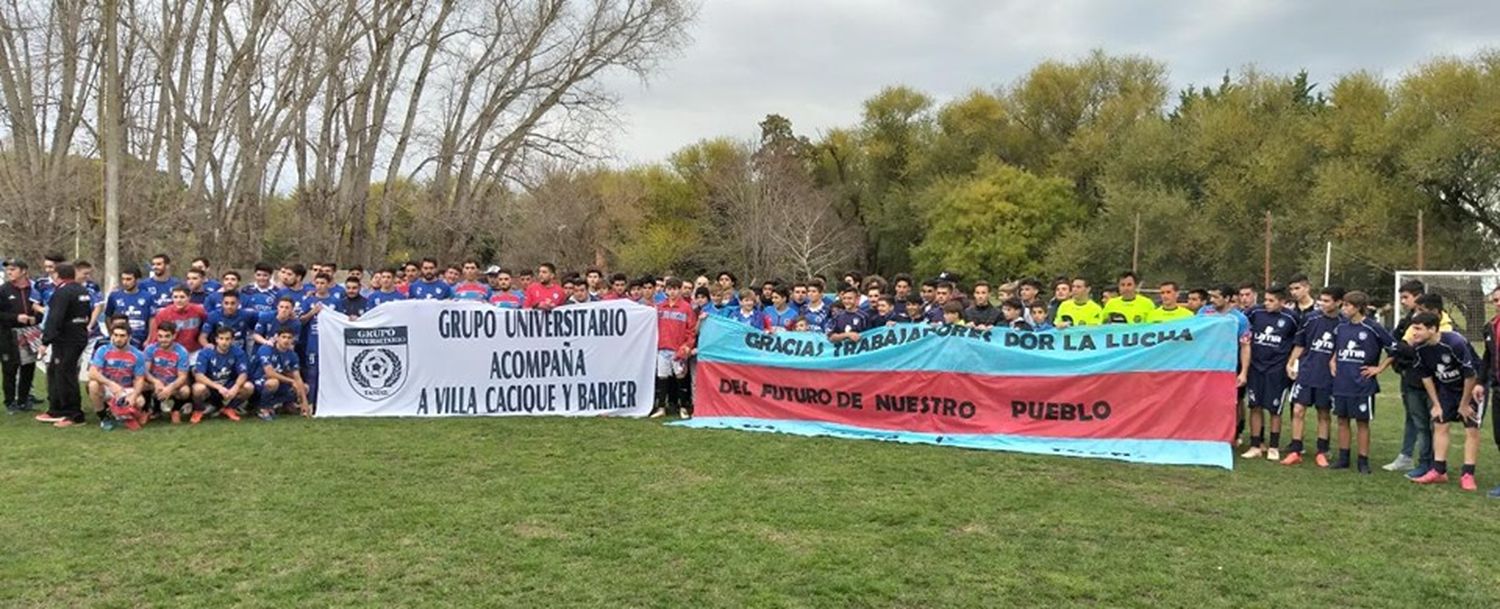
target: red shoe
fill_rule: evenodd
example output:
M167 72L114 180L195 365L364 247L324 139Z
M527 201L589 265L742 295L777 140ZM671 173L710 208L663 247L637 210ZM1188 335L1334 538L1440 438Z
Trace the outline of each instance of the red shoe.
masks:
M1478 488L1473 474L1466 473L1461 476L1460 483L1461 489L1465 491L1476 491Z
M204 413L200 411L196 411L191 414L190 420L190 424L195 425L201 422Z
M237 422L242 419L236 410L227 408L221 411L224 416L232 421Z
M1438 473L1436 469L1431 469L1425 474L1417 478L1412 479L1413 483L1426 485L1429 484L1443 484L1449 482L1446 473Z
M135 419L138 423L140 427L144 427L150 420L150 415L146 412L142 411L137 413L136 414Z
M1281 465L1288 466L1293 466L1302 463L1302 457L1300 452L1291 452L1284 458L1280 462Z
M138 418L127 418L123 419L124 426L129 430L134 431L138 431L142 429L143 425Z
M34 420L39 422L53 424L58 422L64 420L64 417L55 416L45 412L35 415Z
M179 412L174 410L170 414L171 422L174 426L181 423L181 416Z
M1325 453L1318 453L1315 458L1316 465L1320 468L1328 468L1330 464L1327 457Z

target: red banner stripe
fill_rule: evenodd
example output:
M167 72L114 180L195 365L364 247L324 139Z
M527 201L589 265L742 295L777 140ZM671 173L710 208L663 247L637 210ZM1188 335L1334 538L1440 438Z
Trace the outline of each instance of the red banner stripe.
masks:
M1049 376L1004 376L951 372L814 371L700 361L695 371L695 417L738 417L829 422L874 429L946 434L993 434L1069 438L1106 438L1232 441L1236 416L1236 377L1226 372L1140 372L1069 377Z

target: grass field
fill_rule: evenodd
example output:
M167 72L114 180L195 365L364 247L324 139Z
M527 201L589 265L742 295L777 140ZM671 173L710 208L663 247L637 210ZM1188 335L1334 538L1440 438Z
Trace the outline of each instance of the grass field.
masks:
M829 439L673 428L651 420L472 419L221 422L105 434L93 426L58 431L15 415L0 421L0 606L807 607L1370 607L1479 608L1500 606L1500 502L1446 488L1418 488L1385 471L1370 477L1244 461L1232 472ZM1383 395L1373 460L1388 462L1399 445L1399 401ZM1500 484L1500 461L1486 431L1480 484Z

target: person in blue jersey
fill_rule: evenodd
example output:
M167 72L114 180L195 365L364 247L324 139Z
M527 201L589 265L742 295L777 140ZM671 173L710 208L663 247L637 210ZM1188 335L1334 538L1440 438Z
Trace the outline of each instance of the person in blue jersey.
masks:
M825 324L823 330L832 342L859 341L862 333L869 327L867 317L859 308L860 293L858 287L846 285L841 291L839 297L843 306L842 310L830 317Z
M823 295L825 287L820 280L814 279L806 284L805 301L801 306L801 312L808 319L809 325L813 331L822 332L827 327L827 323L832 314L831 307L824 302ZM798 305L795 300L795 293L793 293L793 301L788 305L796 309Z
M290 329L294 335L300 335L302 330L302 323L296 312L296 306L291 296L285 295L277 299L276 307L273 311L261 313L258 318L252 338L257 354L260 346L274 346L275 336L283 329Z
M759 300L754 291L747 288L741 290L738 299L737 307L726 312L725 316L730 320L750 326L758 330L766 330L766 319L758 307Z
M1330 469L1348 469L1350 465L1350 444L1351 420L1357 427L1358 456L1355 465L1360 474L1369 474L1369 424L1374 415L1375 403L1374 396L1379 392L1378 375L1392 364L1391 357L1380 360L1382 350L1393 357L1397 354L1397 341L1380 323L1367 316L1369 297L1364 292L1352 291L1345 295L1343 310L1345 320L1336 327L1334 334L1335 355L1331 360L1333 413L1338 418L1339 438L1339 457Z
M303 299L300 319L303 324L303 330L298 342L298 354L305 366L304 377L308 386L308 394L312 401L316 401L318 381L318 314L325 309L343 313L343 291L332 289L332 277L327 273L319 273L313 278L314 291Z
M1331 370L1327 363L1334 355L1334 333L1338 325L1344 321L1342 314L1342 302L1345 292L1340 286L1329 286L1321 290L1318 300L1318 312L1304 317L1294 340L1294 345L1287 367L1288 377L1294 380L1290 396L1293 405L1292 422L1292 438L1282 465L1297 465L1302 459L1305 413L1308 407L1316 408L1316 464L1324 469L1329 466L1332 395L1332 381Z
M420 264L420 278L410 283L409 288L409 299L414 300L448 300L453 298L452 287L438 276L438 262L432 258L423 258Z
M150 276L140 282L140 287L153 298L153 308L163 308L171 304L171 293L173 288L181 284L180 280L171 275L171 258L165 254L157 254L150 259Z
M1298 325L1295 315L1285 308L1287 293L1282 286L1272 286L1266 290L1264 305L1249 312L1247 316L1252 331L1250 347L1251 364L1247 380L1247 394L1251 448L1240 456L1249 459L1264 457L1274 461L1280 461L1279 445L1284 394L1290 385L1286 370ZM1266 427L1270 427L1270 444L1265 446Z
M199 336L202 347L206 349L215 345L218 330L223 329L230 331L233 338L233 344L243 349L250 349L258 318L256 314L243 308L241 304L242 299L239 293L231 290L221 293L220 305L219 309L209 313L203 329Z
M387 267L377 271L372 277L372 283L373 291L367 296L366 311L372 310L386 303L405 300L406 296L397 289L395 277L397 273L396 269Z
M222 297L225 292L233 291L238 293L241 283L241 279L240 274L236 271L231 270L226 272L222 275L222 283L218 284L220 288L209 293L203 304L206 311L211 313L222 308ZM241 296L241 308L245 307L243 294Z
M809 295L813 290L812 283L819 282L816 291L820 296L824 287L819 280L815 279L811 281L797 281L793 282L789 289L790 299L789 306L800 311L804 310L815 300Z
M729 298L725 313L731 312L739 307L739 295L741 291L737 284L737 278L734 273L727 270L721 270L716 276L715 281L719 288L728 292Z
M135 268L126 268L120 272L120 286L106 297L103 316L107 318L122 316L127 319L131 345L137 348L143 348L147 340L149 324L155 313L155 297L139 287L138 283L141 271Z
M276 271L272 266L264 262L260 262L255 265L253 273L253 282L240 291L242 299L241 307L258 315L275 310L276 302L280 289L273 281Z
M203 257L198 257L190 260L190 270L195 270L200 272L204 278L204 287L209 293L220 292L223 288L223 284L215 280L209 260Z
M177 329L173 321L159 323L156 332L156 341L145 350L148 367L146 395L146 412L169 414L173 424L181 423L182 412L190 407L189 360L188 351L176 341Z
M1028 320L1031 326L1033 331L1041 332L1050 331L1055 329L1051 322L1051 308L1048 302L1039 299L1030 304L1030 312Z
M250 372L249 360L240 343L229 328L222 327L213 333L213 347L200 352L194 367L194 382L192 386L192 398L195 415L210 416L217 413L233 421L239 421L245 405L253 394L254 388L249 380Z
M1237 413L1235 438L1238 446L1246 424L1245 406L1246 388L1250 363L1250 352L1251 332L1248 318L1238 305L1235 288L1227 284L1208 289L1209 304L1199 310L1198 315L1227 315L1236 320L1239 351L1238 382Z
M765 331L773 333L792 330L796 319L801 313L795 308L790 306L790 291L784 286L779 286L773 289L771 306L762 310Z
M183 285L187 287L190 302L202 306L207 310L207 301L211 293L205 286L205 277L201 271L190 269L185 274Z
M49 253L43 257L42 272L38 279L32 282L32 288L30 292L30 310L38 316L44 315L47 305L50 301L57 284L57 279L55 271L57 265L62 263L66 260L61 254Z
M278 410L288 411L295 407L303 416L310 416L312 412L308 399L308 389L302 378L300 371L302 364L295 350L296 336L292 329L284 327L277 331L273 345L260 345L252 364L251 379L258 398L258 418L267 421L272 420Z
M1433 425L1433 462L1430 471L1412 481L1419 484L1438 484L1447 482L1447 458L1450 441L1449 424L1459 423L1463 426L1465 434L1460 486L1463 491L1476 491L1475 469L1481 445L1480 433L1485 409L1482 390L1476 392L1478 372L1472 347L1459 333L1441 330L1441 318L1432 313L1422 312L1412 318L1410 344L1415 348L1418 361L1417 370L1432 405L1430 414Z

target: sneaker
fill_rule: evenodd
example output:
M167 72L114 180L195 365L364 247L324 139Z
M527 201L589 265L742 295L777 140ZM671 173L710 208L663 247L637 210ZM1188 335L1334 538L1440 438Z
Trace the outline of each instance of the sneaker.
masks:
M1280 453L1278 448L1273 447L1266 451L1266 456L1267 460L1275 462L1276 461L1280 461L1281 459Z
M685 410L679 410L678 414L678 418L683 420L690 419L692 415L689 411Z
M1494 499L1500 499L1500 485L1488 492L1487 497Z
M44 412L33 417L35 421L52 424L65 420L63 417L55 416Z
M1438 484L1447 483L1448 479L1447 475L1438 473L1436 469L1432 469L1422 476L1411 480L1413 483L1426 485L1429 484Z
M1245 459L1258 459L1264 456L1264 451L1259 447L1253 447L1241 454L1241 457Z
M171 422L174 426L181 423L181 413L176 410L172 410L170 414Z
M1417 466L1409 471L1405 475L1406 478L1414 480L1423 476L1428 473L1431 469L1430 465L1418 464Z
M1367 462L1358 465L1357 470L1360 474L1368 475L1372 473L1372 469Z
M268 422L274 420L275 416L273 412L267 409L263 409L259 411L258 418L263 421L267 421Z
M1290 452L1285 458L1280 461L1281 464L1287 466L1294 466L1302 462L1302 457L1301 453L1295 452Z
M111 419L102 419L100 422L100 430L107 432L112 431L117 428L118 424L115 420Z
M79 424L69 419L62 419L55 422L51 425L56 428L65 428L73 426Z
M1335 470L1350 469L1350 463L1346 460L1338 460L1328 467L1330 469Z
M1473 474L1466 474L1461 475L1460 484L1461 489L1465 491L1477 491L1478 488Z
M656 408L649 414L649 418L659 418L664 417L666 413L664 409L660 408Z
M200 411L196 411L191 414L190 420L190 424L195 425L199 424L203 420L204 413Z
M34 408L38 403L30 401L19 401L11 405L15 410L17 412L29 412L34 410Z
M225 409L220 412L223 416L233 421L237 422L241 420L240 414L236 410L232 409Z
M1330 465L1327 455L1324 453L1318 453L1315 457L1315 461L1316 465L1320 468L1328 468Z
M1386 471L1398 471L1411 469L1414 465L1413 459L1409 456L1403 454L1398 456L1390 463L1381 468Z

